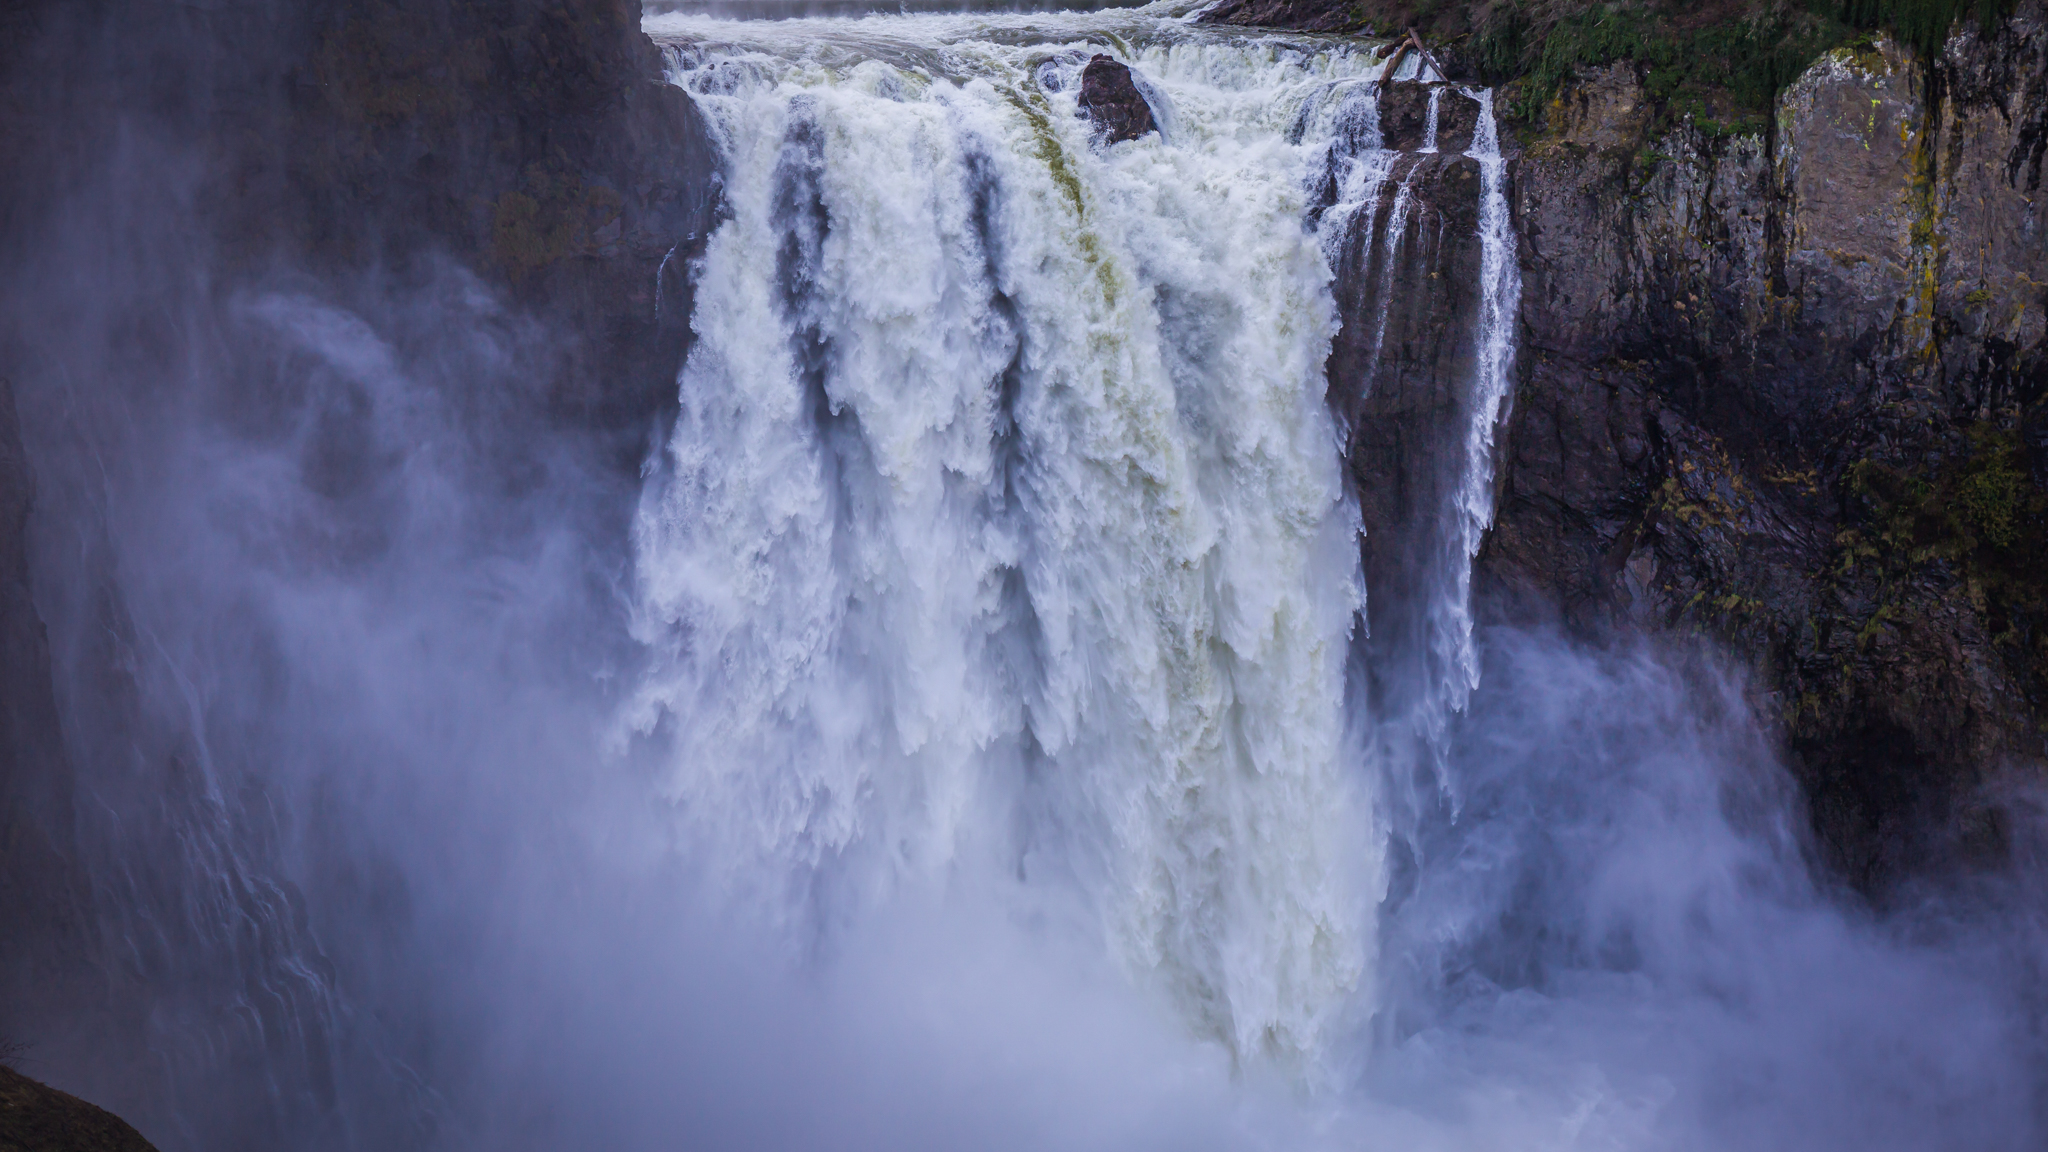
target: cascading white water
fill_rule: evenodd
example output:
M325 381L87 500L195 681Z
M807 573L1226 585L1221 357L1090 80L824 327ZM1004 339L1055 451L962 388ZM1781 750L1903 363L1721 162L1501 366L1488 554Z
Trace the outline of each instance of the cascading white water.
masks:
M1491 89L1472 93L1481 104L1470 155L1481 165L1482 185L1479 224L1481 251L1481 309L1476 335L1478 356L1463 445L1464 456L1453 508L1460 556L1448 567L1455 579L1435 606L1443 621L1439 629L1448 650L1446 708L1461 712L1478 682L1479 668L1473 645L1470 588L1471 570L1494 512L1494 438L1513 387L1513 363L1520 296L1520 278L1507 191L1506 163L1501 151Z
M1479 309L1474 331L1475 365L1457 406L1464 419L1456 445L1444 444L1441 450L1456 453L1456 465L1438 527L1442 555L1423 594L1426 683L1405 716L1384 717L1392 743L1381 743L1380 752L1406 763L1392 775L1405 784L1426 770L1454 812L1460 804L1460 787L1446 766L1451 718L1463 712L1480 679L1471 602L1472 567L1494 512L1494 436L1511 392L1520 285L1503 157L1489 89L1465 92L1480 103L1473 139L1466 155L1479 163L1481 180L1478 226L1480 254ZM1444 89L1431 89L1425 151L1435 150L1437 114ZM1399 224L1389 228L1388 244L1400 242ZM1391 299L1394 289L1390 283L1382 287L1381 300ZM1384 342L1383 331L1374 341L1375 356Z
M674 742L667 793L728 874L789 919L846 917L908 885L1066 885L1087 895L1115 955L1238 1055L1312 1065L1368 971L1380 862L1368 815L1372 775L1348 759L1342 663L1361 601L1356 514L1342 495L1339 439L1324 400L1324 366L1334 325L1329 266L1305 221L1305 189L1380 69L1369 53L1329 42L1225 35L1181 22L1182 3L1137 13L736 24L671 16L648 21L724 151L726 217L704 248L677 426L649 481L638 523L639 635L658 655L629 720ZM1081 66L1105 44L1127 56L1156 111L1163 133L1102 149L1076 110ZM1389 164L1360 153L1329 224L1371 197Z

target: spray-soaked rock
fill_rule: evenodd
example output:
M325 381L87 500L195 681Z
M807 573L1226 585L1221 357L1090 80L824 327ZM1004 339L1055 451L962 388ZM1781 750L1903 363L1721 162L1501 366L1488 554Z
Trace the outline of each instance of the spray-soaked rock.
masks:
M1467 434L1484 284L1479 223L1484 181L1478 160L1449 153L1397 158L1380 188L1329 233L1339 325L1326 365L1330 400L1350 431L1349 454L1363 523L1362 560L1375 607L1373 653L1396 664L1427 647L1426 600L1445 578L1442 518L1464 476L1465 461L1456 447Z
M1472 146L1479 115L1479 103L1450 84L1404 81L1384 84L1379 91L1379 121L1384 147L1400 151L1420 151L1428 142L1429 110L1433 92L1437 103L1436 150L1448 154L1462 154Z
M1105 54L1096 54L1083 71L1078 104L1095 125L1100 138L1106 143L1135 139L1157 129L1151 108L1133 82L1130 69L1124 64Z
M1984 781L1996 765L2040 764L2048 648L2036 641L2048 599L2042 520L2003 516L2048 502L2031 477L2030 420L2048 389L2048 329L2039 285L2048 279L2048 206L2032 183L2048 126L2048 5L2028 0L1994 33L1964 20L1933 61L1887 39L1825 55L1775 98L1769 135L1712 135L1683 123L1661 125L1645 77L1630 64L1581 72L1550 107L1543 131L1525 136L1514 177L1525 248L1523 321L1532 348L1507 434L1499 515L1474 585L1486 596L1547 596L1577 626L1666 626L1716 634L1759 671L1807 797L1817 847L1842 878L1878 894L1920 869L1993 863L2009 846Z

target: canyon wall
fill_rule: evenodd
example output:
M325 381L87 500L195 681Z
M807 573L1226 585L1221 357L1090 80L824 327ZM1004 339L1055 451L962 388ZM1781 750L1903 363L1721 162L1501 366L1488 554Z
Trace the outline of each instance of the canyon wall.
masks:
M668 260L702 231L715 202L710 153L692 103L660 78L660 59L629 0L137 4L16 4L0 17L0 135L12 162L0 192L6 307L0 314L0 690L0 1042L30 1073L121 1112L166 1147L367 1144L402 1148L427 1137L433 1108L404 1067L358 1059L366 1029L393 1027L353 1016L318 922L322 910L377 910L376 862L298 869L333 889L306 893L281 860L287 844L318 859L329 828L282 814L259 739L237 752L176 706L178 669L128 600L158 577L120 554L141 493L177 480L131 482L203 404L246 452L286 452L285 485L305 487L344 530L304 554L337 572L358 571L394 544L377 530L395 462L419 445L380 448L374 389L261 332L264 307L352 322L394 348L438 402L472 417L463 448L508 503L602 476L616 488L614 521L595 528L622 568L631 493L687 336L686 259Z
M1754 667L1763 714L1781 727L1807 791L1821 848L1844 877L1873 894L1913 871L1999 857L1999 789L2040 773L2048 650L2044 521L2048 205L2038 189L2048 87L2048 22L2035 2L1992 35L1962 24L1935 61L1923 61L1887 38L1827 54L1779 96L1768 132L1717 138L1684 124L1659 133L1635 68L1624 62L1583 75L1552 102L1527 138L1515 175L1525 277L1522 382L1505 443L1501 511L1481 563L1498 612L1554 612L1581 630L1623 626L1713 634Z
M2039 784L2048 720L2048 386L2048 203L2039 186L2048 132L2048 6L2028 0L1992 28L1960 19L1932 59L1877 30L1821 55L1771 98L1768 118L1696 115L1733 99L1693 80L1678 90L1635 58L1575 68L1549 93L1534 78L1485 68L1488 13L1428 17L1392 1L1346 6L1307 0L1231 0L1203 17L1217 22L1391 34L1418 21L1454 36L1438 50L1460 80L1494 82L1517 110L1511 171L1524 286L1517 395L1501 436L1498 511L1474 577L1481 613L1495 621L1552 623L1585 636L1707 637L1750 667L1759 715L1777 730L1806 791L1819 851L1835 876L1879 898L1913 877L1998 863L2006 850L2001 807L2014 791ZM1426 421L1411 372L1359 372L1346 361L1350 313L1330 369L1333 404L1382 429L1353 436L1355 475L1402 475L1403 444ZM1395 325L1394 355L1456 329L1453 306ZM1364 495L1367 527L1405 538L1401 492ZM1741 15L1644 10L1696 44L1718 43L1700 22ZM1523 60L1591 50L1577 43L1525 49ZM1362 290L1340 266L1339 298Z

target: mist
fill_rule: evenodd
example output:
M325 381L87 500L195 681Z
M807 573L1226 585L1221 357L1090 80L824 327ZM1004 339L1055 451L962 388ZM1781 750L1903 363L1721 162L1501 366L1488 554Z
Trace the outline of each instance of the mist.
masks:
M722 163L713 238L690 250L695 332L655 402L565 416L561 380L590 374L592 333L388 205L317 245L235 212L270 195L293 58L319 42L328 12L118 5L43 14L7 63L25 164L9 173L4 364L33 495L25 526L27 587L44 636L57 749L14 755L9 822L45 828L54 863L10 881L5 1030L27 1072L121 1112L162 1148L2037 1148L2048 1120L2042 967L2048 956L2048 798L2016 785L1999 798L2014 862L2008 872L1932 879L1879 908L1827 879L1760 695L1713 645L1463 620L1477 687L1449 705L1427 766L1393 754L1367 693L1371 610L1331 416L1315 390L1335 313L1295 180L1256 174L1343 136L1342 86L1372 79L1367 58L1319 62L1325 120L1282 142L1291 56L1131 38L1186 156L1088 152L1085 122L1050 121L1073 154L1113 276L1062 247L1063 196L1002 99L920 105L892 73L817 82L755 42L667 65L713 114ZM1050 43L1070 103L1093 26L1014 21L987 56L1033 78ZM931 292L922 344L849 272L891 259ZM806 237L806 195L832 212L881 203L868 239ZM807 161L794 128L749 153L742 128L804 115L831 129ZM1089 394L1091 337L1117 323L1124 372ZM841 165L859 144L919 158L876 183ZM1202 195L1227 183L1238 197L1227 227Z

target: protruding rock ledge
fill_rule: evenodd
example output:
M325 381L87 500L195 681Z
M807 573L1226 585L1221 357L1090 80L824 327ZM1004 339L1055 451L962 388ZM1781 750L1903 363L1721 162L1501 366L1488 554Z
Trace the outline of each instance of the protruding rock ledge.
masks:
M1401 81L1384 84L1379 91L1379 122L1384 147L1398 151L1418 151L1427 144L1428 113L1433 91L1438 105L1435 150L1449 155L1469 151L1475 136L1480 110L1479 102L1450 84Z
M1104 144L1133 139L1158 130L1152 110L1133 80L1128 66L1105 54L1096 54L1084 68L1078 101L1081 108L1095 125Z

